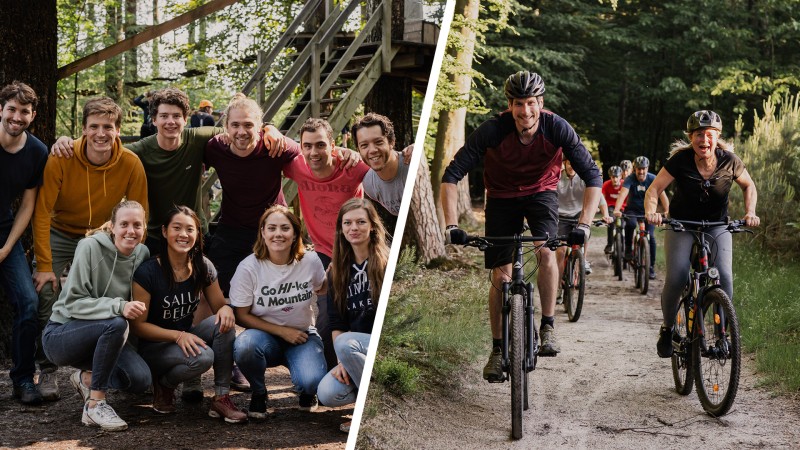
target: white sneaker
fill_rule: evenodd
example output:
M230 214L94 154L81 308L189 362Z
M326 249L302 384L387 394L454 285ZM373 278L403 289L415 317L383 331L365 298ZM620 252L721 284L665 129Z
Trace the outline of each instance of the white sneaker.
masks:
M99 427L103 430L108 431L120 431L128 429L127 423L120 418L111 406L107 404L105 400L96 401L95 407L89 408L89 402L84 403L82 419L82 423L87 426L94 427Z
M82 371L77 369L70 377L70 382L81 397L84 404L90 398L91 390L82 383L81 377Z

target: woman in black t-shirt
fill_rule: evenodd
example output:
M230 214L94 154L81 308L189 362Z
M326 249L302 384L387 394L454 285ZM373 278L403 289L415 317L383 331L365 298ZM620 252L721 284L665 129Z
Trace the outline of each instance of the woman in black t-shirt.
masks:
M656 212L658 196L674 181L676 185L674 197L670 203L669 215L677 220L706 221L724 221L728 215L728 195L734 182L739 185L743 192L745 213L744 218L747 226L758 226L760 221L755 212L757 199L756 187L740 159L733 152L733 147L720 138L722 126L721 119L715 112L703 110L692 113L687 122L686 134L690 142L680 141L673 144L670 156L645 195L645 215L648 222L657 225L661 223L661 214ZM680 233L667 231L664 244L666 265L665 283L661 298L663 321L657 346L659 356L666 358L672 355L672 331L681 293L689 273L690 257L693 240L692 233ZM708 232L715 245L709 257L720 273L721 287L733 299L732 267L732 239L723 226L711 228Z
M235 319L233 311L227 304L219 286L215 267L203 254L200 220L194 211L185 206L176 206L168 213L162 228L163 239L160 255L142 264L134 274L133 297L147 306L148 313L131 322L132 332L140 338L139 352L153 373L154 410L161 413L175 412L174 389L182 382L199 376L213 366L215 377L215 395L208 415L212 417L222 417L226 422L235 423L247 420L246 414L238 410L229 397L235 335ZM192 323L202 292L215 314L193 327Z
M339 362L321 381L317 393L320 402L327 406L341 406L354 402L361 379L389 253L389 248L386 243L385 230L376 210L370 201L362 198L353 198L343 204L338 214L332 260L329 273L328 311L336 355ZM341 425L342 431L349 431L350 422Z

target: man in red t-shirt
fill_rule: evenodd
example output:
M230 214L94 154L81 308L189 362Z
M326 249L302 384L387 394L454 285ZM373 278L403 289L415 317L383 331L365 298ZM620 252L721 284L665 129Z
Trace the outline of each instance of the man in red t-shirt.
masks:
M621 181L623 172L620 166L612 166L608 172L610 179L603 183L601 191L609 207L609 214L613 214L615 207L622 185ZM612 252L612 246L613 228L609 225L607 236L607 244L604 250L607 255Z

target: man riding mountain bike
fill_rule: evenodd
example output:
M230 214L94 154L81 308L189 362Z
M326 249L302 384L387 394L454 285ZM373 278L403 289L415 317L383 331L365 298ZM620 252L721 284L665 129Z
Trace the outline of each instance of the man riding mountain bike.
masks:
M442 180L441 194L446 226L446 241L453 244L466 244L467 233L458 228L457 193L456 183L483 160L484 166L484 180L487 191L485 235L490 236L508 236L521 233L526 218L533 236L556 236L558 220L558 203L556 189L560 176L562 160L567 157L587 187L578 226L570 233L570 243L582 244L590 235L590 224L601 195L602 176L591 156L570 124L558 115L543 109L544 82L538 74L522 70L508 77L504 89L509 109L484 122L469 137L447 168ZM488 382L503 381L501 345L502 341L502 283L511 279L512 246L488 248L485 254L485 267L492 269L489 296L490 322L493 340L492 353L482 374ZM541 295L542 312L540 356L555 356L560 350L554 333L554 315L558 275L554 253L545 247L537 255L539 266L537 281Z

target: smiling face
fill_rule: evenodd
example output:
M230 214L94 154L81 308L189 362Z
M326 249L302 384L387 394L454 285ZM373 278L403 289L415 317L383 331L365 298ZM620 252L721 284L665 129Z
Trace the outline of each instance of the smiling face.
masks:
M353 247L364 246L369 245L370 235L372 227L367 211L361 207L344 213L342 217L342 232L345 238Z
M102 164L110 159L114 143L119 135L119 128L117 127L115 119L106 114L97 114L88 116L83 131L87 143L86 154L90 161L95 164Z
M320 127L312 131L304 131L301 135L301 151L307 163L313 172L322 172L334 166L332 152L335 145L330 141L324 128Z
M131 255L136 247L142 240L145 228L145 221L144 210L137 208L124 207L119 209L116 213L115 221L112 225L112 230L114 243L119 252L127 256Z
M157 128L157 133L162 137L168 139L178 139L180 136L186 124L186 118L182 109L175 105L161 103L158 107L155 117L153 119L153 123Z
M237 154L241 156L247 156L254 150L258 142L259 136L259 130L257 124L260 124L260 118L255 111L244 108L233 108L228 111L228 116L226 124L226 131L231 140L230 148Z
M198 236L198 226L194 219L190 216L182 213L177 213L171 219L168 226L162 228L162 236L166 239L168 251L177 255L188 255L197 242Z
M647 173L648 173L648 167L637 167L635 170L636 177L639 182L641 182L645 181Z
M702 128L691 132L691 144L696 156L700 159L707 159L712 158L716 148L720 132L713 128Z
M537 125L543 104L542 97L529 97L527 98L518 98L509 100L509 108L514 119L517 131L521 133L532 128Z
M293 244L296 238L295 232L291 222L287 216L280 212L274 212L267 217L261 230L262 237L268 250L268 257L273 263L280 264L286 264L289 260L291 253Z
M5 132L11 136L16 137L22 134L30 125L36 115L32 104L21 104L15 99L9 99L0 112L0 121Z
M375 172L379 172L387 168L390 162L395 160L397 156L393 150L394 142L389 141L387 137L383 135L382 128L378 125L366 127L360 128L356 131L356 140L358 143L358 149L362 158Z

